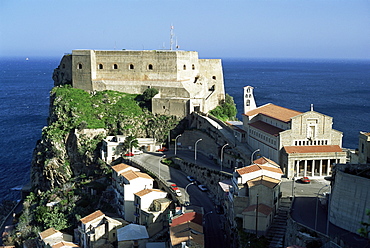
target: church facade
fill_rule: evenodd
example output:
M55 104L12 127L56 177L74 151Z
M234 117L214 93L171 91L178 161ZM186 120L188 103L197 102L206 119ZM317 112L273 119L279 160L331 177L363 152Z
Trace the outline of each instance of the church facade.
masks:
M259 149L260 154L278 163L286 176L289 178L306 176L309 177L323 177L331 175L332 167L334 163L346 163L346 153L342 148L342 133L336 130L332 129L333 121L332 117L314 111L312 105L310 111L304 113L279 106L270 103L259 107L256 106L253 95L253 87L247 85L244 89L244 104L243 127L247 134L247 143L255 150Z

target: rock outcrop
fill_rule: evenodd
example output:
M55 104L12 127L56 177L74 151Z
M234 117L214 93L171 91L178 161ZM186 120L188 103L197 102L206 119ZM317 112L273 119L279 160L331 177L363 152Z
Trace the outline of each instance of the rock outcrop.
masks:
M85 177L96 177L105 173L108 167L100 158L100 147L102 139L109 135L122 134L127 136L142 137L154 137L158 140L166 141L168 132L178 126L180 119L173 116L154 115L147 110L139 107L131 95L131 100L127 100L127 94L114 92L87 93L80 90L67 87L56 87L51 92L48 125L43 128L42 139L38 141L34 150L31 168L31 182L33 189L44 191L58 187L81 175ZM102 128L89 128L89 126L98 126ZM119 105L122 99L125 101L123 105Z

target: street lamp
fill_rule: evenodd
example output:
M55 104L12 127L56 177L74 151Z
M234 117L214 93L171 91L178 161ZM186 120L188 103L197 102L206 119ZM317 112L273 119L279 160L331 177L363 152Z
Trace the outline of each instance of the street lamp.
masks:
M250 162L252 166L253 160L253 155L257 152L261 150L259 149L255 150L251 155L251 159Z
M221 151L221 170L219 171L222 171L223 161L223 149L230 144L226 143L226 144L222 146Z
M160 157L158 167L159 165L159 174L158 178L160 181L160 172L161 160L167 156L165 155L164 155Z
M313 230L317 231L317 223L318 207L318 197L320 193L321 190L326 187L330 185L325 185L319 189L316 200L316 206L315 221L315 229Z
M190 182L192 183L187 184L185 188L185 194L186 192L185 197L185 201L186 199L186 194L189 195L187 192L187 188L191 185L195 183L194 182ZM188 199L188 202L190 202L190 199ZM186 201L185 202L186 204Z
M198 139L195 143L195 163L196 165L197 155L197 143L201 141L202 141L202 139Z
M183 135L180 134L176 136L178 137L175 138L175 146L174 149L175 147L174 152L176 156L177 148L177 139Z

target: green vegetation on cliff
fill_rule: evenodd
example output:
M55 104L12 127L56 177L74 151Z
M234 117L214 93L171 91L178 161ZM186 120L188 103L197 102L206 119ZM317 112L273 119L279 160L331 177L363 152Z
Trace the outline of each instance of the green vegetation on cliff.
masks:
M236 118L237 110L236 105L232 96L231 96L227 94L225 96L225 100L218 106L214 109L210 111L210 115L211 114L217 118L224 121L233 120L237 119Z

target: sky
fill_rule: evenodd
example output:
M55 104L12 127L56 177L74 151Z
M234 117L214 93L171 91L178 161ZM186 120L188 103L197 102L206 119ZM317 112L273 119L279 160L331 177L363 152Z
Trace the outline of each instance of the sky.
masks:
M370 0L194 0L57 0L0 0L0 57L19 56L27 57L38 56L56 56L60 57L77 49L112 50L130 49L135 50L157 50L170 48L170 27L173 26L174 39L182 50L197 51L201 58L289 58L338 59L370 59Z

